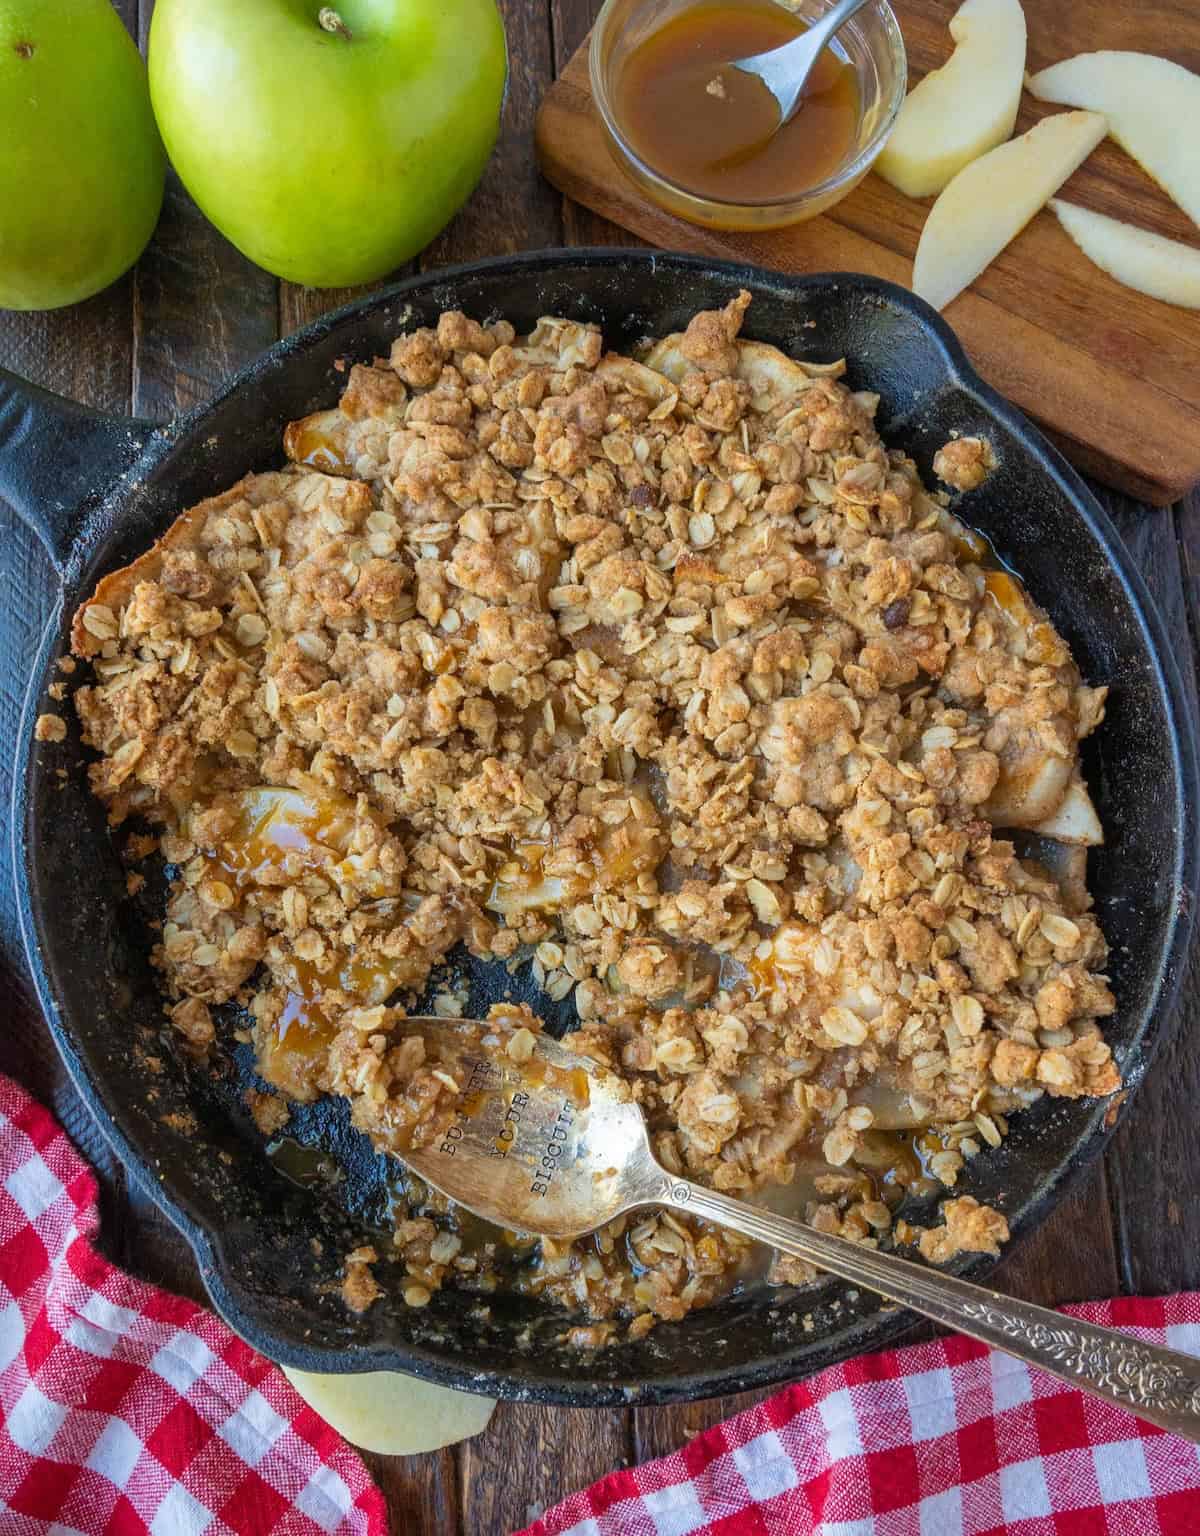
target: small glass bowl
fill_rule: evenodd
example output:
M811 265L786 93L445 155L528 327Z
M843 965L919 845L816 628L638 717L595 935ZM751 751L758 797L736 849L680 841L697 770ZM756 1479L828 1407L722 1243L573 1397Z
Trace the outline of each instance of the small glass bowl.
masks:
M832 46L851 64L857 80L860 103L858 131L837 171L811 188L776 199L742 203L716 199L688 191L642 159L626 139L615 111L616 86L625 63L637 45L676 15L691 8L696 0L606 0L593 29L589 52L591 88L613 157L634 183L662 208L693 223L720 229L771 229L810 219L840 200L862 179L885 144L906 94L906 54L898 23L887 0L874 0L840 29ZM833 0L787 0L787 9L812 21L829 9Z

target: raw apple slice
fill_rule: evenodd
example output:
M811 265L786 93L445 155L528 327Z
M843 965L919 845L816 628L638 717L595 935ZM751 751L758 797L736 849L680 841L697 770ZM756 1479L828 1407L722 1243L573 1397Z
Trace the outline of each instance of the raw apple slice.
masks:
M923 228L914 262L913 291L940 310L968 286L1021 230L1106 135L1106 119L1098 113L1075 111L1045 118L1026 133L975 160L956 175L936 201Z
M1195 222L1200 222L1200 76L1159 56L1127 51L1100 51L1075 56L1034 74L1026 83L1030 92L1041 100L1099 111L1108 119L1110 135L1154 178Z
M362 1449L386 1455L421 1455L474 1436L485 1430L496 1404L493 1399L460 1392L396 1372L371 1372L354 1375L310 1373L283 1366L284 1374L309 1405L348 1441Z
M1059 199L1051 199L1048 205L1086 256L1120 283L1168 303L1192 309L1200 308L1200 250Z
M907 96L889 140L874 168L905 195L917 198L938 194L965 165L1011 137L1019 105L1026 57L1026 23L1020 0L965 0L948 25L956 47L946 64L925 76Z

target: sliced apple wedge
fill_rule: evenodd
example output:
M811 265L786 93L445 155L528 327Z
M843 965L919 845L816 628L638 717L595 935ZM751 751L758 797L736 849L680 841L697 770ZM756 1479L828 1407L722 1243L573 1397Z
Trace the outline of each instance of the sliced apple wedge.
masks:
M1059 199L1051 199L1048 205L1083 253L1118 282L1170 304L1193 309L1200 308L1200 250Z
M992 794L983 806L983 812L994 827L1015 828L1036 828L1053 817L1066 795L1074 769L1073 761L1053 755L1018 737L1001 755L1000 777Z
M1051 815L1031 827L1032 832L1065 844L1086 847L1102 845L1104 841L1103 829L1091 798L1077 768L1059 806Z
M396 1372L370 1372L356 1375L312 1373L283 1366L286 1378L315 1411L355 1446L383 1455L410 1455L427 1453L474 1436L485 1430L496 1405L494 1400L457 1391Z
M969 285L1021 230L1106 135L1106 119L1098 113L1075 111L1045 118L1026 133L976 159L957 174L937 199L924 225L914 261L913 290L936 308L941 309Z
M948 24L956 48L946 64L926 75L907 96L889 140L874 168L905 195L916 198L938 194L966 164L1011 137L1019 105L1026 57L1026 23L1020 0L966 0Z
M1094 110L1107 117L1110 134L1163 188L1197 224L1200 219L1200 76L1166 59L1143 53L1123 51L1101 51L1074 56L1035 74L1026 82L1030 92L1041 100Z
M836 376L845 371L843 365L803 362L790 358L778 348L762 343L740 339L736 343L738 358L736 376L749 386L751 403L754 410L763 413L779 408L811 387L813 378L829 374ZM681 349L682 333L673 333L655 342L645 355L643 365L679 385L694 366ZM595 371L600 372L604 366L603 361Z

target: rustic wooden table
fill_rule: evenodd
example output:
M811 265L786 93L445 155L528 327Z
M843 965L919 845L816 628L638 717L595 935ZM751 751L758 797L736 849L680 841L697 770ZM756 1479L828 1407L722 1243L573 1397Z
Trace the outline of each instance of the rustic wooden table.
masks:
M206 222L176 184L170 187L157 235L133 275L85 305L52 314L0 314L0 364L94 406L163 420L207 397L223 380L276 340L354 295L298 289L252 267ZM1092 1165L1048 1223L1005 1260L999 1285L1049 1304L1122 1292L1154 1293L1200 1285L1200 1140L1194 1107L1200 1102L1200 988L1194 951L1176 1029L1103 1161ZM755 1398L749 1396L660 1409L593 1411L501 1405L483 1437L440 1453L405 1459L366 1457L386 1494L396 1536L498 1536L525 1524L539 1509L614 1468L661 1454ZM532 123L543 90L585 36L600 0L501 0L508 27L511 77L500 143L483 183L464 211L418 261L422 269L506 251L564 244L633 244L620 231L561 198L538 176L533 158ZM186 1244L154 1208L132 1192L64 1077L26 985L12 905L7 853L0 847L0 1066L52 1105L101 1174L103 1245L113 1259L146 1278L203 1300L199 1277ZM1194 701L1200 616L1200 495L1172 510L1156 511L1105 496L1166 617ZM27 611L32 593L49 601L50 573L39 548L0 504L0 604L10 612L18 592ZM0 674L0 740L11 742L23 677L17 655ZM153 0L116 0L131 29L144 37ZM0 764L0 804L7 804L8 747Z

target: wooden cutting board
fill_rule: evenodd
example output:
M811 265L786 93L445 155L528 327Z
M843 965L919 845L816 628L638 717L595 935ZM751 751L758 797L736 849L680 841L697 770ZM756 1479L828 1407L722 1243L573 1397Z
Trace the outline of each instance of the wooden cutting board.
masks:
M1168 504L1200 481L1200 312L1178 309L1125 288L1087 260L1048 212L1041 212L946 314L981 375L1034 419L1082 470L1141 499ZM660 247L697 252L796 273L854 269L909 285L913 252L931 200L910 201L873 173L828 214L787 230L759 233L711 231L691 225L657 208L627 179L609 152L590 93L585 43L548 91L538 116L536 138L540 163L548 179L567 195ZM1029 72L1081 51L1106 48L1156 52L1200 73L1200 3L1184 0L1026 0ZM1116 144L1107 139L1059 193L1067 199L1200 247L1200 231ZM957 0L894 0L908 52L911 84L951 52L947 25ZM1017 133L1054 109L1024 96Z

